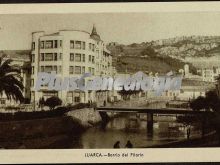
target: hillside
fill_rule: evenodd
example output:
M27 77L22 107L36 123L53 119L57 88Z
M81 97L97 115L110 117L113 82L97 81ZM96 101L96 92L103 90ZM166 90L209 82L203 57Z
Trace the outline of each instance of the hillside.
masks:
M196 73L196 69L190 63L184 62L178 59L170 57L171 56L161 56L153 49L154 48L141 46L137 48L128 47L124 46L122 52L121 46L111 49L113 54L114 63L113 61L113 66L115 66L118 72L122 73L127 71L128 72L133 73L139 71L143 71L157 73L155 72L162 73L166 73L172 70L173 71L177 71L182 68L183 68L185 64L189 64L190 66L190 71L194 73Z
M139 44L135 43L128 45L123 45L119 44L115 45L109 45L108 48L112 53L114 58L114 62L113 64L119 72L124 72L127 67L127 71L131 72L135 72L141 70L151 72L159 72L164 73L171 70L176 71L182 68L186 63L190 65L191 72L196 73L196 68L197 66L193 64L194 59L200 58L200 59L218 56L220 56L220 37L216 36L191 36L189 37L178 37L169 39L153 41L149 42L144 42ZM192 59L189 61L188 59Z
M137 57L127 56L123 56L118 58L116 64L115 63L116 68L119 73L123 73L127 71L129 73L134 73L138 71L141 71L157 73L164 73L164 74L172 70L178 72L179 69L184 67L184 65L185 63L169 57L161 58L163 57L157 57L153 58L149 57ZM189 63L191 72L196 73L196 69L190 64Z

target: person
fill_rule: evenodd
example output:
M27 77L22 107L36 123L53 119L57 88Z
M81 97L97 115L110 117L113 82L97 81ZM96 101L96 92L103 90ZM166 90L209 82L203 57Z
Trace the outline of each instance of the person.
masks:
M40 97L37 105L39 109L41 107L42 99Z
M106 100L104 100L103 106L106 106Z
M45 100L43 96L40 100L40 106L41 110L42 110L45 104Z
M190 126L188 124L187 129L187 139L191 138L190 137Z
M89 99L88 102L89 107L91 107L91 103Z
M120 148L120 141L118 141L114 144L113 148Z
M133 144L129 141L131 140L128 140L126 145L124 146L127 148L133 148Z

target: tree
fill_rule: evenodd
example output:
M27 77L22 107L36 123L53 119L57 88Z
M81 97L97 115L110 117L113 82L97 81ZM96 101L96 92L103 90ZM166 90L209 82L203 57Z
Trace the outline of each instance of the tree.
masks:
M24 87L22 82L22 78L20 74L21 70L21 68L15 65L13 65L11 64L13 60L12 59L8 59L4 60L4 57L6 56L2 56L1 58L0 56L0 93L1 95L5 94L8 100L9 98L9 100L13 99L17 101L23 102L24 101L24 97L22 93L22 91Z
M202 96L200 96L191 102L190 103L190 107L194 110L198 110L207 109L208 107L206 98Z
M157 56L157 54L153 48L149 46L146 48L142 51L141 50L141 55L147 55L151 57L153 56L153 58L156 54Z
M220 101L216 92L217 91L211 90L207 92L206 95L206 103L208 107L212 109L212 110L216 112L219 111L219 105Z
M207 92L205 97L200 96L194 100L190 103L190 107L194 110L202 110L210 111L210 110L214 112L214 116L213 114L200 115L196 117L202 122L202 133L204 136L205 126L209 124L208 123L215 128L216 131L219 136L219 143L220 141L220 113L219 109L220 105L220 99L219 99L217 94L215 90L211 90Z
M57 106L62 104L62 100L59 98L55 96L53 96L49 98L45 101L45 106L51 107L49 108L52 110Z
M129 100L131 95L135 95L140 93L142 90L125 90L124 88L121 90L117 92L122 96L122 98L125 100Z
M43 97L39 99L39 107L42 109L45 104L45 102L44 97Z

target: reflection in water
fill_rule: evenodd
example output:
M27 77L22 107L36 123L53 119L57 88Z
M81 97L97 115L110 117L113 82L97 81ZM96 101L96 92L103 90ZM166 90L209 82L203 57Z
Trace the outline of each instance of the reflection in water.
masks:
M79 137L78 136L78 140L74 141L75 145L72 148L113 148L113 146L116 141L120 141L121 149L125 146L127 141L130 140L134 147L140 147L149 146L157 144L161 144L182 139L186 139L186 132L185 128L182 124L175 121L176 116L154 116L154 120L153 128L152 132L147 131L147 115L141 114L139 117L135 114L126 114L128 115L118 117L112 120L105 125L101 125L89 129L85 132ZM196 137L200 132L192 126L191 135Z

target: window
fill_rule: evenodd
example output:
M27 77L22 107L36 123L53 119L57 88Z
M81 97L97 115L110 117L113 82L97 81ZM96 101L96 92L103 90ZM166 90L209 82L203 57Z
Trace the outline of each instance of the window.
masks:
M35 50L35 42L32 42L32 50Z
M79 101L80 103L80 97L76 97L75 96L74 101L78 103Z
M83 66L82 69L82 74L86 73L85 72L85 66Z
M44 72L44 66L41 66L41 72Z
M60 40L60 46L62 49L62 40Z
M85 54L82 54L82 61L85 62Z
M53 53L46 53L44 59L46 61L53 61Z
M79 53L75 54L75 61L77 62L81 62L81 54L77 54Z
M46 41L45 48L53 48L53 41L51 39L50 41Z
M92 44L92 49L93 53L95 50L95 46L96 45Z
M31 62L35 62L35 54L32 54L31 57Z
M40 44L40 48L43 49L44 49L44 41L41 41Z
M98 50L96 51L97 55L96 57L99 58L99 51Z
M75 66L75 74L81 74L81 67L79 66Z
M74 61L74 54L72 53L70 53L70 61Z
M44 53L41 53L41 57L40 60L43 61L44 61Z
M32 74L34 74L34 66L32 66Z
M73 92L69 92L71 91L67 92L67 97L73 97Z
M82 44L82 49L85 50L85 42L82 42L83 46Z
M86 43L82 41L76 41L70 40L70 48L73 49L81 49L85 50L86 46Z
M53 66L45 66L45 72L51 72L53 70Z
M45 72L50 73L51 71L55 71L56 73L60 72L58 71L62 69L59 69L62 67L60 66L57 67L56 65L54 66L41 66L40 70L42 71L40 72Z
M45 99L49 98L53 96L58 96L58 92L56 91L43 91L43 96Z
M31 79L31 87L35 86L34 85L34 79Z
M76 49L81 49L81 41L75 41L75 46L74 44L75 48Z
M91 62L91 55L89 55L89 62Z
M92 50L92 45L93 44L89 43L89 50Z
M57 53L54 53L54 61L57 61Z
M89 73L93 73L92 72L91 69L92 71L91 67L88 67Z
M56 73L61 73L62 71L62 67L60 65L58 68L58 72Z
M75 67L71 66L69 68L69 74L73 74L74 72L74 68Z
M76 102L80 102L80 92L74 92L74 101Z
M73 103L73 92L67 92L67 98L69 103Z
M73 49L74 49L74 41L71 40L70 43L70 48Z
M1 100L0 102L2 105L6 104L6 100Z
M92 73L91 71L92 75L94 75L94 68L91 69Z
M54 48L57 48L58 47L57 40L54 40Z
M54 70L57 74L57 66L53 66L53 72Z
M94 60L94 56L92 56L92 63L96 62Z
M59 60L62 60L62 53L60 53L59 56Z

